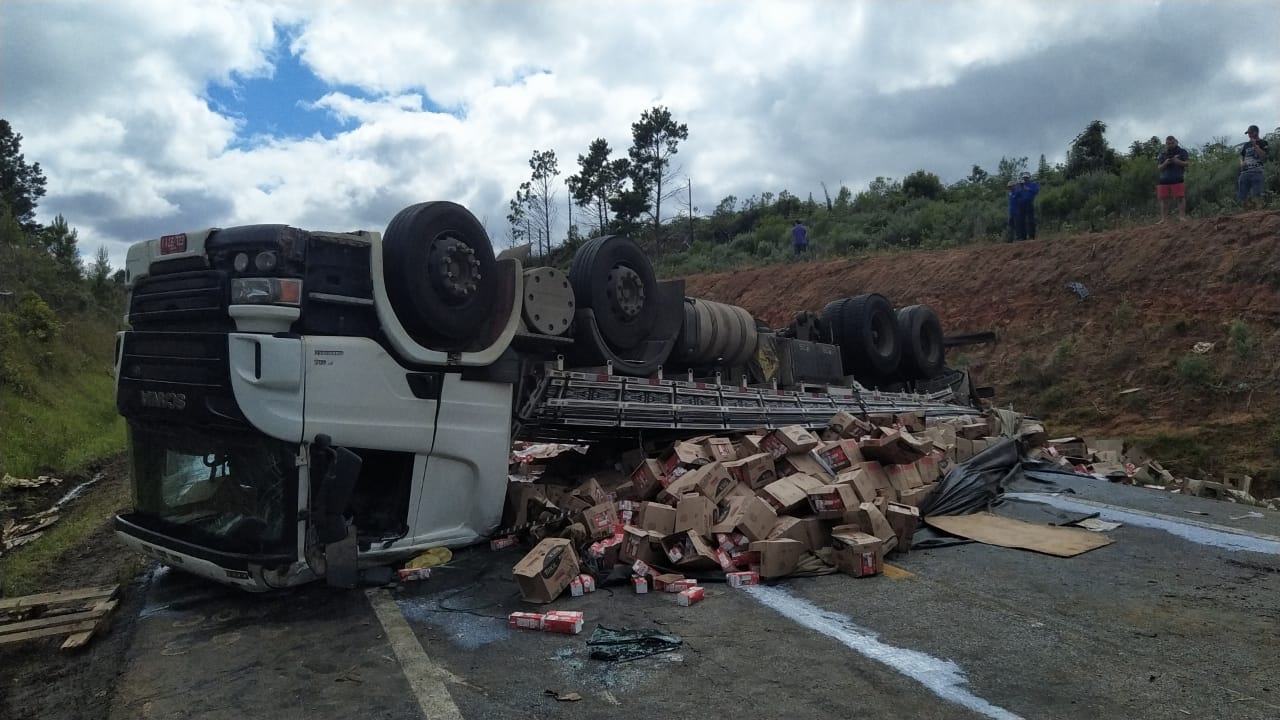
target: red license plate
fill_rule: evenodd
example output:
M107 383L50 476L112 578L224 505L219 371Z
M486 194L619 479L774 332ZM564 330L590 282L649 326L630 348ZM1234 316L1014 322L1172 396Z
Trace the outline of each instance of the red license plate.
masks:
M160 254L164 255L169 254L185 252L187 249L187 236L183 234L163 236L160 239Z

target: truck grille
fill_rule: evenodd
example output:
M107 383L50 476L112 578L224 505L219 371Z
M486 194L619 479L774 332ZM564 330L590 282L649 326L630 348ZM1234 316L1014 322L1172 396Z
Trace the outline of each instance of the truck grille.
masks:
M230 380L228 341L225 333L203 332L147 332L131 331L124 334L117 391L117 406L122 415L137 419L240 427L246 423L236 403Z
M226 272L214 270L201 270L145 277L138 281L131 292L129 322L135 329L227 330L234 329L227 311L229 285Z

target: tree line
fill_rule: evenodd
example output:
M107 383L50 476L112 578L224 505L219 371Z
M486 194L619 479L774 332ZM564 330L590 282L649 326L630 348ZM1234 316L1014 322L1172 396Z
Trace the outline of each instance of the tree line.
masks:
M39 200L45 195L47 181L38 162L28 163L21 149L22 136L15 132L7 120L0 119L0 385L21 392L57 353L53 344L69 326L85 325L114 330L124 309L124 271L112 268L105 246L99 248L94 261L86 265L80 254L78 232L59 214L48 226L35 221Z
M1115 149L1108 140L1106 123L1095 119L1070 141L1062 163L1049 163L1043 153L1034 165L1029 157L1002 157L991 171L974 163L968 176L948 185L935 173L922 168L899 179L879 176L858 192L842 185L832 191L823 183L821 198L801 198L785 189L744 198L725 196L709 214L697 215L697 209L686 205L676 214L662 214L663 202L672 200L686 188L676 180L670 161L689 130L661 107L646 111L632 127L633 144L625 158L612 159L608 142L598 137L578 159L579 172L564 180L570 192L569 212L578 207L585 215L581 225L572 222L557 246L551 239L553 215L520 212L533 196L542 208L557 209L555 152L537 151L530 162L537 184L526 183L511 204L511 243L531 242L548 261L565 265L584 237L611 232L631 235L645 247L665 274L686 274L789 261L790 227L797 218L807 223L813 255L831 257L898 248L943 247L1004 240L1007 226L1006 184L1027 171L1040 183L1037 211L1041 235L1089 232L1151 222L1156 214L1157 155L1165 146L1161 137L1133 141L1127 149ZM1208 217L1238 210L1235 194L1240 144L1220 136L1198 146L1184 145L1191 157L1186 180L1189 215ZM1280 196L1280 152L1271 152L1265 167L1268 199ZM1280 127L1266 135L1273 148L1280 146Z

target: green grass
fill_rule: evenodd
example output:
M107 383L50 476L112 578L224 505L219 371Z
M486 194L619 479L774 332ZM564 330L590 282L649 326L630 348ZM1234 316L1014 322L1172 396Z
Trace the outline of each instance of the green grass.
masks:
M70 503L66 508L60 520L35 541L10 551L0 558L0 595L8 597L37 593L48 589L47 579L59 573L60 562L68 553L86 545L90 537L116 513L130 505L130 499L127 484L123 478L112 478L103 481L88 491L84 497ZM114 578L101 578L101 582L128 582L145 564L142 558L116 549L107 550L112 556L103 560L104 564L113 564L118 567Z
M64 474L81 470L88 462L121 452L125 445L125 424L115 409L113 376L105 369L83 369L70 374L39 378L20 396L7 389L0 389L0 405L3 409L3 421L0 425L0 470L21 477L28 477L44 469Z

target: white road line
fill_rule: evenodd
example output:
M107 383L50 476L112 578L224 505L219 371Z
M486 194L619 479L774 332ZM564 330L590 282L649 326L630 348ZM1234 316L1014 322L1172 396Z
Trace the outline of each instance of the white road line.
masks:
M443 682L450 675L431 660L388 592L380 589L366 590L366 596L380 623L425 718L429 720L462 720L462 716Z
M952 661L935 658L923 652L896 647L880 641L874 633L857 625L847 616L825 610L778 587L762 586L751 586L744 589L758 601L800 625L828 636L867 657L884 664L922 684L939 697L996 720L1022 720L1021 716L1015 714L971 693L963 687L967 680L958 665Z
M1280 537L1250 532L1246 530L1123 507L1087 500L1040 493L1006 493L1005 498L1050 505L1059 509L1080 512L1098 512L1101 519L1121 522L1137 526L1158 529L1198 544L1214 546L1233 551L1247 551L1275 555L1280 554Z

